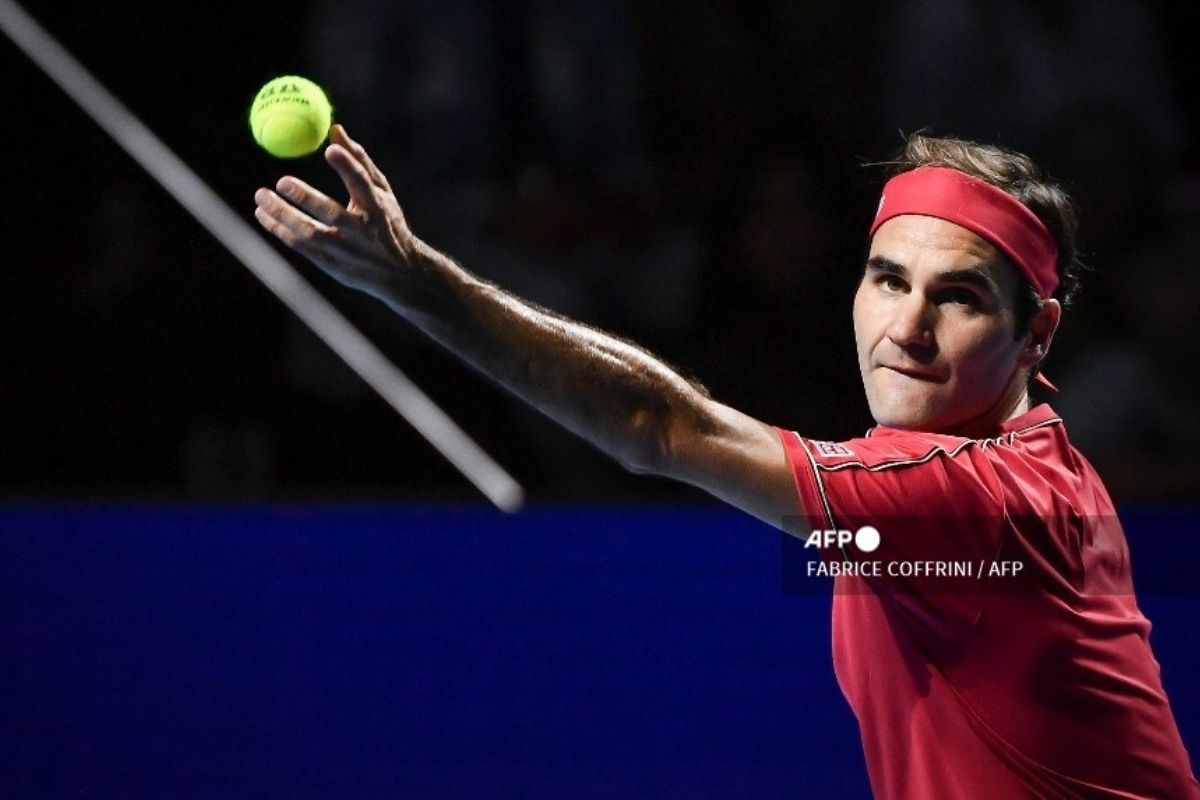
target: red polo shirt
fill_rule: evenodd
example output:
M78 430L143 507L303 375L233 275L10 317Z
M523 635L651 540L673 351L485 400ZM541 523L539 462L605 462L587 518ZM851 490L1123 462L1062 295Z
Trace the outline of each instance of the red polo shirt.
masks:
M1026 798L1200 798L1148 640L1150 624L1136 606L1125 537L1108 494L1091 465L1070 445L1063 423L1048 405L1041 405L1002 425L996 437L982 440L877 427L864 438L837 443L814 441L780 430L805 514L815 528L851 530L870 524L879 531L879 549L864 552L852 543L823 553L824 564L851 562L867 572L836 577L833 616L834 667L841 687L859 721L871 786L878 799L976 800Z

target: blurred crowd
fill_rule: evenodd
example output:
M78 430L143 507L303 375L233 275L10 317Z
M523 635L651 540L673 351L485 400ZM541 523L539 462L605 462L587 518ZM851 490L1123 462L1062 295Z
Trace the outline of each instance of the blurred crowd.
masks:
M855 361L850 306L883 173L878 167L914 129L995 142L1028 152L1066 184L1081 206L1084 291L1064 320L1045 370L1062 391L1053 398L1079 448L1096 463L1120 503L1200 502L1193 464L1200 449L1195 256L1186 237L1200 220L1200 174L1184 64L1191 46L1168 6L1128 0L904 0L900 2L583 2L579 0L315 0L291 30L300 40L287 67L327 86L336 114L390 177L418 235L518 295L642 344L728 403L771 423L830 440L860 435L870 424ZM192 226L164 218L166 201L153 186L106 167L74 208L76 231L15 254L31 266L4 308L13 382L5 395L10 432L1 488L9 495L163 495L193 498L367 497L386 500L476 500L471 488L328 350ZM633 476L453 360L376 302L305 273L542 502L698 498L690 488ZM249 152L215 179L244 211L255 186L287 168L334 193L338 186L316 160L293 168ZM276 67L244 55L248 92ZM57 187L42 187L26 203L57 203ZM111 167L125 157L105 152L94 157Z

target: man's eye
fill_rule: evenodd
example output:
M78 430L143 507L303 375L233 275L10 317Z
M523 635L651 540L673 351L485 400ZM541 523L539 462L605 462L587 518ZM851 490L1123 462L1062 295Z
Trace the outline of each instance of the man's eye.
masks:
M945 301L961 305L969 306L975 308L980 306L980 301L977 295L969 290L965 289L949 289L942 294Z
M888 291L899 291L903 289L904 285L900 279L892 275L888 275L884 274L879 279L879 285Z

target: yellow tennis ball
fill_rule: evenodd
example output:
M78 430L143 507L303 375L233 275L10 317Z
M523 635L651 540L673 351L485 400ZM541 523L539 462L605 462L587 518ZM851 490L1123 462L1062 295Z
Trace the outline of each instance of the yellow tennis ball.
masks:
M332 107L325 93L315 82L299 76L289 75L275 78L264 85L259 91L252 104L249 117L250 126L256 142L271 155L281 158L294 158L307 155L317 150L327 136L332 116Z

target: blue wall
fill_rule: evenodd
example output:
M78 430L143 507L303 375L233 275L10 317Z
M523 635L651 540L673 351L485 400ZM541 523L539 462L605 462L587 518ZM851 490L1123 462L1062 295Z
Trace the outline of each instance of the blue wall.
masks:
M511 518L480 509L393 507L173 507L105 505L0 509L0 629L4 650L0 688L0 795L51 797L741 797L855 798L868 795L856 725L831 675L827 592L786 593L781 580L782 538L765 525L723 508L657 509L569 508L532 510ZM1142 596L1142 608L1156 624L1152 638L1189 750L1200 751L1200 649L1195 644L1200 604L1180 579ZM1183 575L1187 566L1167 546L1200 529L1200 514L1172 515L1178 537L1129 528L1135 563L1167 563Z

